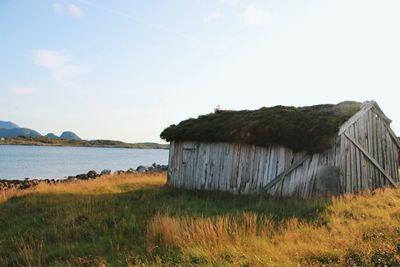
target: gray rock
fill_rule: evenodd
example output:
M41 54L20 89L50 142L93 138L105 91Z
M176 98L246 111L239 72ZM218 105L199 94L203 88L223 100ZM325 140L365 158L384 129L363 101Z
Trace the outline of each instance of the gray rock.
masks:
M158 168L162 171L167 171L168 169L168 165L160 165L160 168Z
M105 169L101 171L100 175L111 175L112 173L112 171L108 169Z
M149 170L149 168L142 165L141 165L137 167L136 171L140 173L143 173Z
M98 177L98 175L96 171L92 170L91 170L87 173L87 177L91 179L96 179L94 178Z
M125 172L129 174L130 174L138 172L134 169L132 168L129 169Z
M316 193L322 196L331 195L338 195L340 191L340 168L338 167L324 166L320 166L317 171L315 185L315 189Z
M79 174L75 176L77 179L84 180L88 179L88 178L87 174Z

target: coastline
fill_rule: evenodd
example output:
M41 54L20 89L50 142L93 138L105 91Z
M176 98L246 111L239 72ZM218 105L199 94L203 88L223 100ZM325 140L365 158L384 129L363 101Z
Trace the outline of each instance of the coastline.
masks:
M126 143L121 141L103 140L66 140L43 138L34 138L20 137L14 138L4 138L4 140L0 140L0 145L10 145L33 146L37 146L60 147L83 147L114 148L142 149L169 149L169 144L161 144L148 142L138 143Z
M3 191L12 189L25 190L30 188L35 187L40 184L54 184L70 182L75 182L89 180L94 180L103 176L107 176L112 175L116 176L128 174L146 174L165 173L168 169L168 165L162 165L154 163L150 166L139 165L136 169L130 168L126 170L114 170L104 169L99 173L94 170L91 170L86 173L83 173L62 178L42 179L37 178L9 179L0 179L0 192Z

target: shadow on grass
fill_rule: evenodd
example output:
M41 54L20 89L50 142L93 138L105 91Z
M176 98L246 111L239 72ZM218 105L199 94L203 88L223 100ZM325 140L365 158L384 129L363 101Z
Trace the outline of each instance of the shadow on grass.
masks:
M10 266L35 264L55 265L59 262L75 265L74 259L91 255L104 255L108 262L123 261L131 261L127 257L135 256L146 258L146 227L150 219L157 213L167 213L172 216L207 217L212 217L220 215L234 215L246 212L250 212L262 215L266 215L278 221L294 217L301 221L317 223L323 223L321 215L329 201L314 200L302 201L293 199L275 200L262 195L254 196L240 196L229 193L182 190L155 186L116 194L100 194L96 195L84 194L34 194L13 198L0 205L0 265Z
M46 207L57 205L65 206L72 205L92 205L101 208L101 204L105 204L104 208L108 207L112 204L116 208L122 208L138 212L143 216L150 216L157 212L162 213L167 213L173 216L179 216L184 215L197 217L201 216L205 217L221 215L233 215L244 212L253 212L262 215L266 215L278 221L290 218L296 218L301 221L313 222L320 219L320 215L331 202L327 199L297 200L299 199L277 199L271 198L265 195L237 195L226 192L208 192L197 190L187 190L155 186L142 189L137 189L123 193L107 194L81 194L59 193L55 194L47 193L29 195L11 198L6 202L0 204L0 213L6 212L12 210L14 215L32 215L36 212L46 210ZM26 212L29 206L28 214Z
M315 221L320 219L320 214L330 202L330 200L317 199L313 200L283 199L274 199L264 195L236 195L226 192L208 192L197 190L185 190L169 188L165 187L157 196L160 201L159 210L161 213L167 211L173 216L178 216L184 214L190 216L202 216L231 215L244 212L253 212L262 215L266 215L277 221L294 217L301 221Z

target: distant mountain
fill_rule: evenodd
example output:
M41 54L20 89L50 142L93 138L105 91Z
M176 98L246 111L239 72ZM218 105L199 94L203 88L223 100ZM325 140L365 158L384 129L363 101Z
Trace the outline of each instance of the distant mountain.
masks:
M61 138L57 136L53 133L48 133L48 134L44 136L51 139L57 139Z
M20 128L19 126L12 122L8 121L1 121L0 119L0 129L11 129Z
M4 121L0 120L0 138L5 137L42 137L42 135L38 132L34 130L26 128L21 128L16 124L12 122L8 121ZM49 133L44 137L51 139L61 139L59 138L66 140L80 140L82 139L73 132L69 131L66 131L62 133L60 137L59 137L53 133Z
M69 131L66 131L61 134L60 139L69 140L80 140L82 139L73 132Z
M41 137L42 135L36 131L26 128L11 128L13 129L0 128L0 137L16 137L20 136L29 137Z

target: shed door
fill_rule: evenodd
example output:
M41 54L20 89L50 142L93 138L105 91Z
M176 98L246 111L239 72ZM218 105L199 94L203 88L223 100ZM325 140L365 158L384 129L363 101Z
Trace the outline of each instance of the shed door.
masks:
M194 186L194 172L195 168L196 152L196 148L194 147L183 147L182 164L183 170L182 174L183 178L185 184L187 184L187 187L190 188Z

